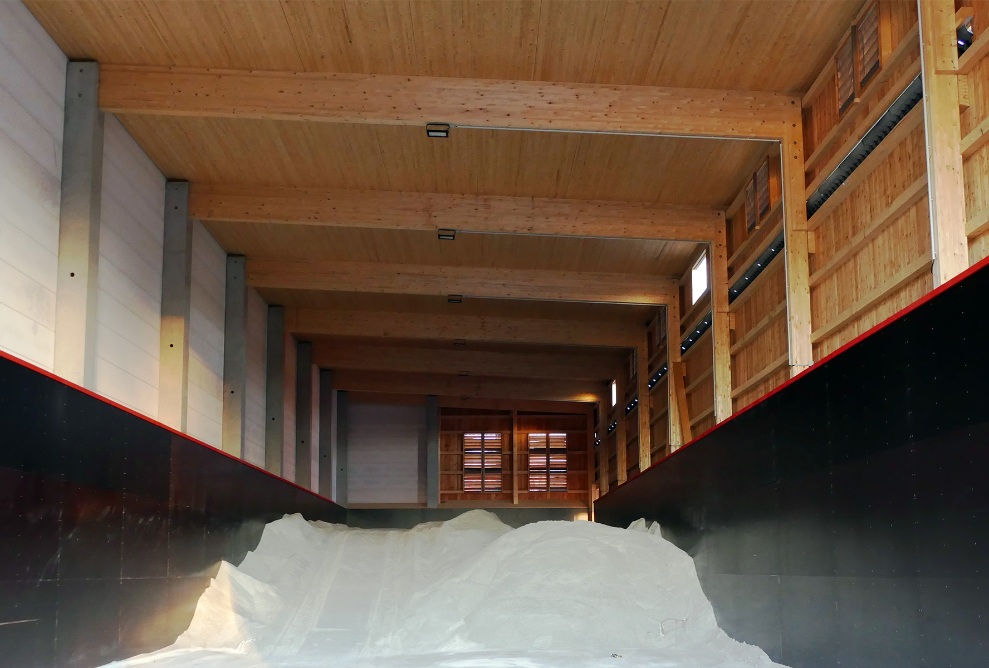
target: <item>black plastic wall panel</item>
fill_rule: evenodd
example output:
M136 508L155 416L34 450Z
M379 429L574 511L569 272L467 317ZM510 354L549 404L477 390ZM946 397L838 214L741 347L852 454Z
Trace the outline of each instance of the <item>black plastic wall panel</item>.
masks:
M660 521L666 536L691 555L722 627L734 638L759 645L775 659L798 668L947 666L980 668L989 665L989 269L983 268L903 315L596 502L597 521L623 526L640 516Z
M90 666L166 646L189 624L197 600L222 559L236 563L257 544L264 524L288 512L301 512L309 519L344 522L346 511L328 501L8 359L0 360L0 665L24 668L36 666Z

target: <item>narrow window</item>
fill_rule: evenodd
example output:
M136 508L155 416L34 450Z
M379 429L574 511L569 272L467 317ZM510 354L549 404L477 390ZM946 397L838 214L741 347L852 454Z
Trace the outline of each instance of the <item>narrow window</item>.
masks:
M617 403L617 383L614 379L611 383L611 406L614 407Z
M878 3L874 2L863 15L855 30L856 40L856 51L859 87L864 87L880 69L881 65L879 38L879 18Z
M841 43L835 56L835 68L836 74L835 79L839 114L843 113L854 101L856 96L856 57L855 46L856 42L854 35L855 31L854 25Z
M463 492L502 492L502 433L464 433L463 438L464 466L464 475Z
M691 273L691 284L692 304L696 303L705 293L708 288L708 262L707 253L702 254L693 267Z
M529 492L567 492L567 446L565 433L533 433L528 435L529 477Z

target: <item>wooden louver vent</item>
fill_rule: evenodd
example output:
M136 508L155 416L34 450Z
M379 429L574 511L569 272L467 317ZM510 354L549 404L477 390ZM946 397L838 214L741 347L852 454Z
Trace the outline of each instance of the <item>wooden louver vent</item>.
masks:
M856 95L855 58L855 28L853 27L841 43L835 56L836 86L839 113L843 113L852 103L855 99Z
M865 12L855 28L858 81L859 86L865 86L880 69L879 14L878 2L873 2Z
M755 188L756 192L758 216L760 219L768 213L770 208L769 171L768 161L761 164L755 175Z
M464 433L463 438L464 467L463 486L463 492L502 492L502 433Z
M755 185L754 180L746 186L745 197L745 217L747 230L751 232L755 228L759 218L757 210Z
M530 433L527 437L529 465L528 475L530 492L567 492L567 441L565 433Z

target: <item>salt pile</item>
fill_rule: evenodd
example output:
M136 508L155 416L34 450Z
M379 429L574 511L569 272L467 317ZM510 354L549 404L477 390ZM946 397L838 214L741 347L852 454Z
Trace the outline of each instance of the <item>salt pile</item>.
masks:
M256 550L238 567L224 563L199 602L189 629L170 648L110 665L123 666L331 666L345 668L478 668L502 666L524 668L577 668L589 666L724 668L775 666L760 648L734 641L718 628L711 606L701 590L691 558L640 520L626 531L588 522L540 522L512 530L486 511L471 511L449 522L425 524L408 531L361 530L288 516L268 525Z

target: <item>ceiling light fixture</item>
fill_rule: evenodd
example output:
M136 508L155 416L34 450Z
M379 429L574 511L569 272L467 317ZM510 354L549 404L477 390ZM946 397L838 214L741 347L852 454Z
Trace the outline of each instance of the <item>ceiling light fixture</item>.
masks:
M455 240L456 236L456 230L444 228L437 231L437 236L439 240Z
M448 297L448 303L453 304L459 304L463 303L464 298L462 294L449 294Z
M426 129L427 137L434 138L448 138L450 133L451 125L447 123L426 123Z

